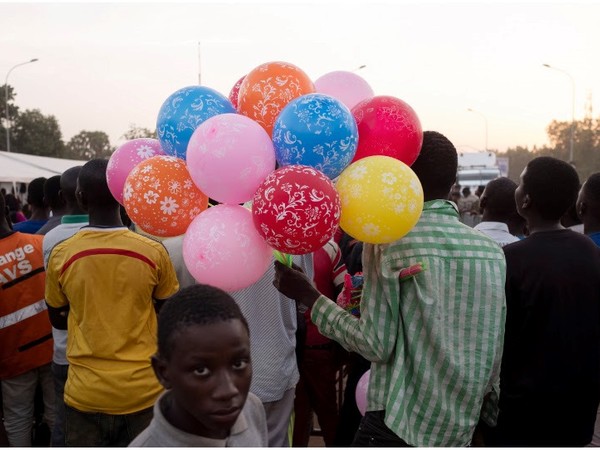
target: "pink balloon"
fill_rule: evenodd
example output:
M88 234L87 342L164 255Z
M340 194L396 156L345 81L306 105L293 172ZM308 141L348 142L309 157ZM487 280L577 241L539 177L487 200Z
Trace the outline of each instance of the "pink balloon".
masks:
M189 142L187 152L187 166L193 180L200 190L213 199L225 204L237 204L249 201L266 176L275 169L276 159L272 141L262 126L246 116L228 113L214 116L203 122L194 132Z
M117 201L124 206L123 193L123 189L128 175L137 164L151 157L161 155L166 155L162 149L158 140L149 138L139 138L128 141L115 150L111 156L107 168L107 181L109 189Z
M364 100L374 96L374 91L366 81L361 77L354 73L346 71L334 71L326 74L317 79L314 83L317 92L329 95L337 99L343 103L351 110L355 105Z
M362 376L357 384L355 393L355 397L356 403L360 413L364 416L366 412L367 408L367 394L369 383L371 370L367 370Z
M229 292L240 290L251 285L260 279L265 273L272 261L272 251L254 228L251 211L239 205L217 205L203 212L195 218L186 231L183 241L183 258L187 268L197 282L218 287Z

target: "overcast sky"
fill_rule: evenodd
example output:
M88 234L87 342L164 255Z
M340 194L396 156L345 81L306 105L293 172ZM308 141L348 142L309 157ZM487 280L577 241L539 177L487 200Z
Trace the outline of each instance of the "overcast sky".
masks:
M233 1L178 3L0 3L0 73L3 77L13 65L37 57L40 61L14 69L8 81L17 91L16 104L22 109L39 108L43 113L57 116L65 141L82 130L107 131L114 145L124 141L121 137L131 123L154 129L158 110L165 99L176 90L197 83L200 71L202 84L227 95L236 80L261 63L280 59L298 65L314 80L327 72L367 66L357 73L367 80L377 95L393 95L409 103L419 115L424 130L437 130L449 137L460 150L485 148L485 121L488 125L488 148L501 150L518 145L530 146L547 144L546 128L552 119L571 120L572 86L568 75L542 66L543 62L567 71L575 81L575 117L582 119L590 94L596 117L600 99L600 5L593 2L426 2L390 1L384 2L319 0L314 2L269 2Z

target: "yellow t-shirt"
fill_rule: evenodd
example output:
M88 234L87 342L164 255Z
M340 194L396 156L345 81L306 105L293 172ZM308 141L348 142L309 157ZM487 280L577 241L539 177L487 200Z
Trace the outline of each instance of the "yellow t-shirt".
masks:
M129 414L152 406L162 390L152 370L150 359L157 349L157 319L152 299L165 299L174 294L179 288L175 272L167 252L162 244L132 232L125 228L91 228L84 228L72 237L55 246L49 258L46 281L46 302L53 307L69 306L67 355L70 365L65 391L65 403L79 411L112 414Z

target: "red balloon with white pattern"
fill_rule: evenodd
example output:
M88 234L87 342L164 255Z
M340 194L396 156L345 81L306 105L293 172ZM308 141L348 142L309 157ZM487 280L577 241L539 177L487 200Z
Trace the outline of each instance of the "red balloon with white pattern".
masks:
M421 124L417 114L410 105L400 99L390 96L376 96L359 103L352 109L352 113L357 123L359 138L358 147L352 163L366 157L379 155L388 156L399 160L410 166L417 159L422 145L423 135Z
M333 237L339 225L341 206L339 196L331 180L321 172L308 166L292 165L278 169L267 176L254 195L252 208L254 224L260 234L271 247L281 252L298 255L310 253L320 248Z
M228 97L234 107L237 111L238 105L238 98L240 87L242 83L246 77L246 75L244 75L238 80L232 88L230 92Z

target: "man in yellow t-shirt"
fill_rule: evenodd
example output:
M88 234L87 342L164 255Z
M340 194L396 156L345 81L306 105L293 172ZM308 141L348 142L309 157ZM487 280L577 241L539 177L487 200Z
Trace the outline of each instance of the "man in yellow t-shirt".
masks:
M127 446L131 440L149 424L152 416L152 406L162 390L151 368L150 358L156 351L157 320L155 311L162 301L174 294L179 288L175 272L167 252L161 243L132 232L122 225L118 204L109 191L106 180L107 161L97 159L86 163L79 174L77 192L78 201L89 214L89 224L70 238L55 246L48 261L46 285L46 298L52 323L57 328L68 329L67 357L70 365L65 391L66 417L66 430L65 441L67 446Z

